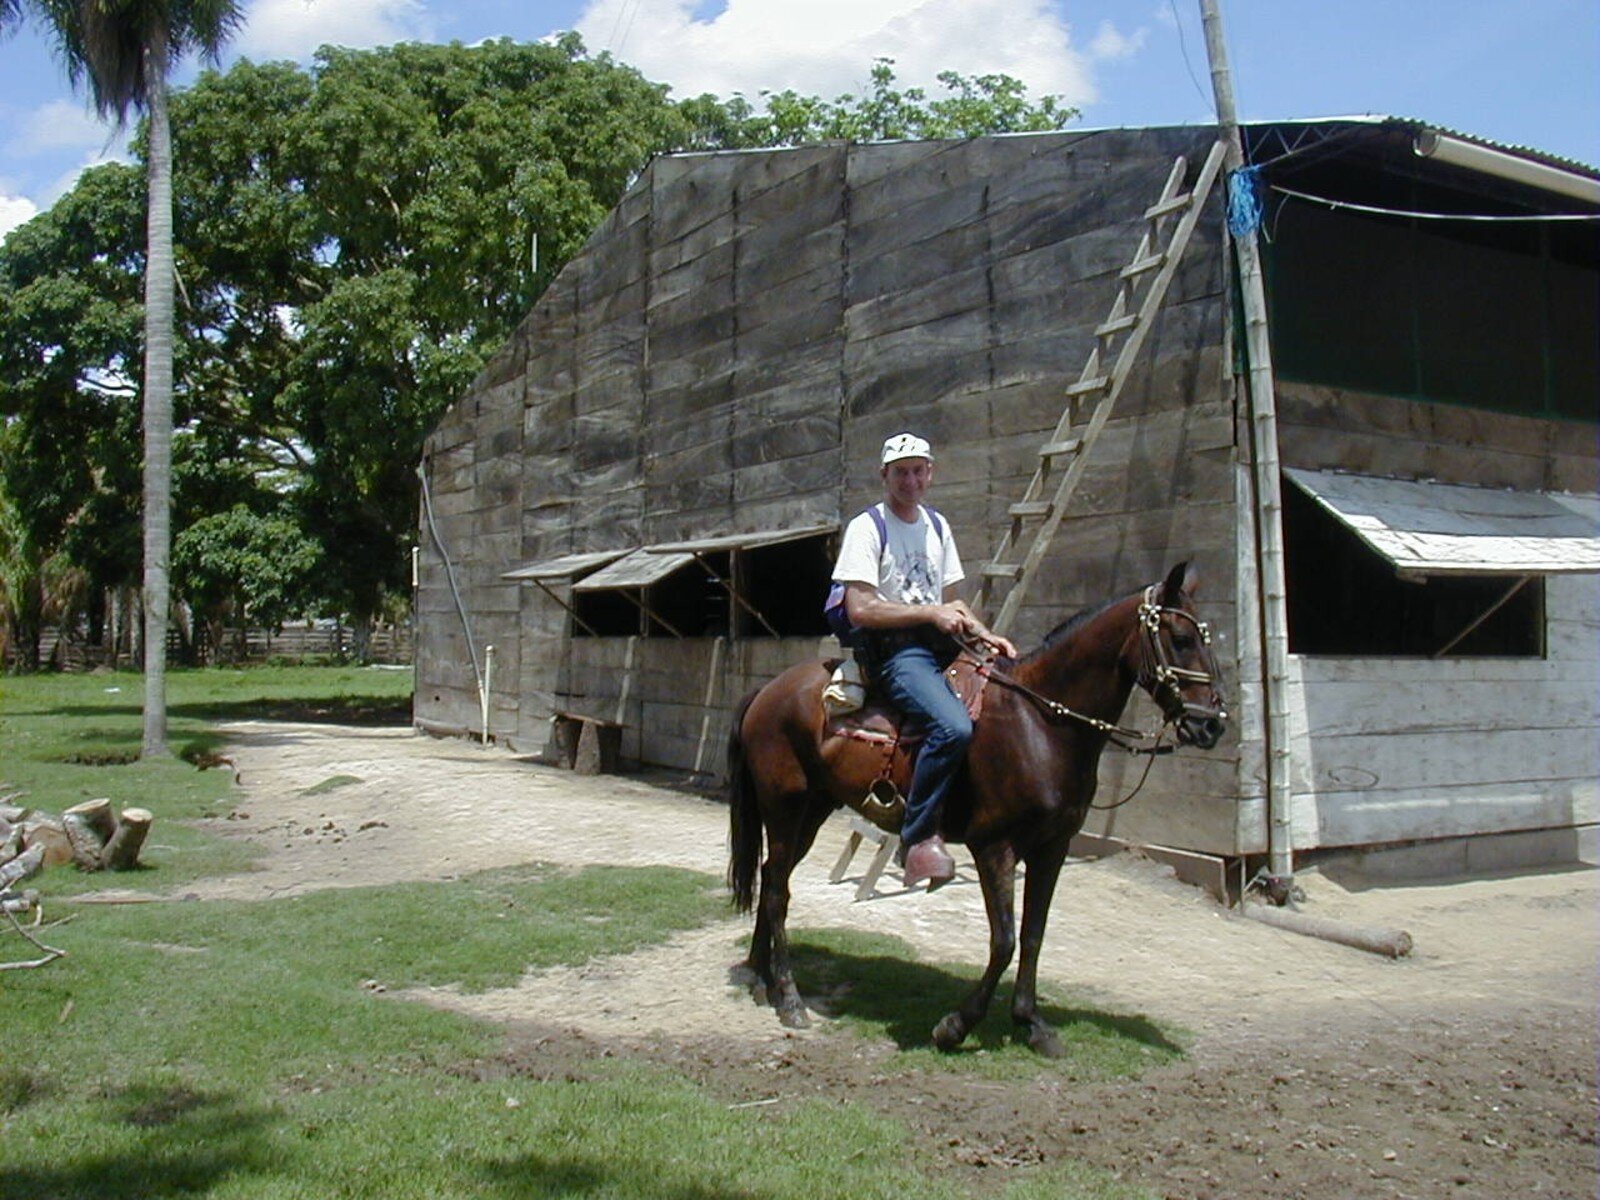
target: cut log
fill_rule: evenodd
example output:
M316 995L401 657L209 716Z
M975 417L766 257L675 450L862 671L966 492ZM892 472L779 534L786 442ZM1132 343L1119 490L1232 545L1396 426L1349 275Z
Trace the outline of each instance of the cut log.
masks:
M70 811L62 815L61 823L71 848L72 861L83 871L98 871L104 867L104 841L83 814Z
M117 822L112 810L111 801L107 798L97 798L68 808L63 814L63 820L70 816L79 816L102 844L110 840L116 829Z
M24 823L22 842L24 849L30 849L36 846L43 847L45 867L57 866L72 861L73 852L65 831L60 822L36 813Z
M112 870L120 871L129 870L136 866L139 854L153 820L153 814L141 808L128 808L123 810L114 834L104 846L103 859L105 866Z
M0 866L0 890L7 890L38 873L44 866L45 851L42 847L35 846L8 862Z

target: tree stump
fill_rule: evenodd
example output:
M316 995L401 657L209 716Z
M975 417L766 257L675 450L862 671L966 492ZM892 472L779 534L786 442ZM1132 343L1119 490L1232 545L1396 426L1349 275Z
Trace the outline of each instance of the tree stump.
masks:
M105 865L103 856L105 841L93 825L89 816L72 809L62 814L61 823L71 848L73 862L83 871L98 871Z
M117 822L112 809L111 801L107 798L97 798L68 808L63 815L79 815L102 843L110 840L116 829Z
M141 808L128 808L123 810L114 834L105 844L102 857L105 866L114 871L130 870L136 866L139 854L153 820L153 814Z

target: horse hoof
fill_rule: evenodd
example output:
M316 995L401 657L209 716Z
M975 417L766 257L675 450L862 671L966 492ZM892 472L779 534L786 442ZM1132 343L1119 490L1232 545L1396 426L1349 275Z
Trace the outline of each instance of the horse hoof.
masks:
M934 1028L932 1036L935 1046L942 1051L949 1052L957 1048L964 1041L967 1032L958 1014L952 1013L943 1018Z
M778 1015L781 1023L784 1027L792 1029L808 1029L811 1023L805 1007L796 1008L779 1008Z
M1041 1056L1052 1059L1059 1059L1066 1056L1066 1048L1054 1030L1047 1028L1036 1028L1031 1031L1028 1039L1030 1047Z

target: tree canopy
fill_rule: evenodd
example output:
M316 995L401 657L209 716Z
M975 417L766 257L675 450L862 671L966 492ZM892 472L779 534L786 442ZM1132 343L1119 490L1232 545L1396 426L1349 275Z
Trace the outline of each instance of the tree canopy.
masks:
M948 95L931 101L921 89L896 90L891 62L877 62L868 93L825 101L788 92L765 96L760 111L742 97L671 100L667 89L567 35L552 43L408 44L364 52L324 47L311 67L242 61L171 94L178 293L175 346L174 527L190 547L248 531L242 521L289 521L319 554L314 587L285 592L319 613L370 621L406 583L417 510L416 466L426 434L656 152L1061 128L1077 114L1050 97L1031 103L1022 84L1006 76L940 77ZM102 589L129 585L138 564L126 545L137 495L138 420L144 172L115 164L88 170L65 198L8 237L0 254L0 418L18 432L0 446L0 477L40 554L63 552ZM215 613L219 603L186 567L177 596ZM234 597L264 589L236 574ZM256 604L257 620L282 610Z

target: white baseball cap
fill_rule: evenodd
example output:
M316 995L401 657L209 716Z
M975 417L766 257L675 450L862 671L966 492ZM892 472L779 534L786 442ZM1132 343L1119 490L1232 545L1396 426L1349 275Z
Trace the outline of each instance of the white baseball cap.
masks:
M888 438L883 445L881 461L884 466L898 460L910 458L924 458L932 461L933 457L930 445L926 440L910 433L901 433Z

